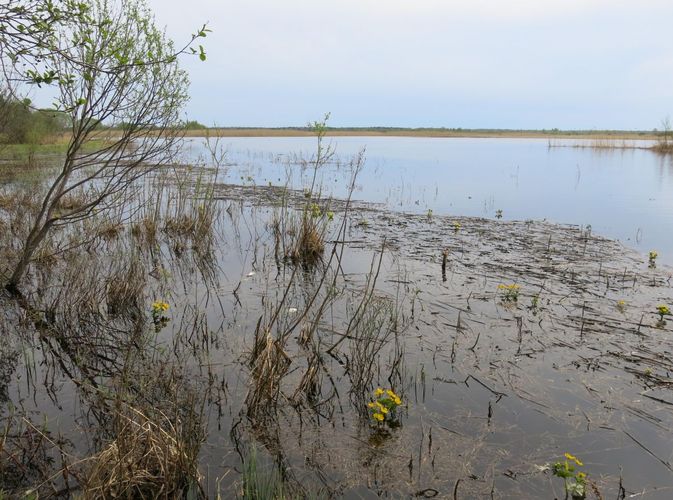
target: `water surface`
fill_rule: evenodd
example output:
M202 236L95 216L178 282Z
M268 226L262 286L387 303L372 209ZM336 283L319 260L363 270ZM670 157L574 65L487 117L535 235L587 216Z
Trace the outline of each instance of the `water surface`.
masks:
M661 260L672 263L669 250L673 250L673 158L642 149L598 149L571 147L551 147L546 139L371 137L338 137L325 139L336 148L342 160L366 147L366 168L359 174L356 199L381 203L395 210L422 213L432 210L434 214L475 216L492 218L502 209L502 217L509 220L546 219L554 222L590 226L595 233L617 239L644 253L652 249L658 250ZM309 158L316 150L316 139L308 137L223 138L221 143L227 149L227 160L232 166L226 177L227 182L284 183L289 175L293 185L309 183L310 177L297 178L295 169L287 168L300 157ZM327 191L337 196L346 195L346 174L343 169L332 168L325 171L322 179ZM190 139L188 151L192 158L204 153L201 139Z

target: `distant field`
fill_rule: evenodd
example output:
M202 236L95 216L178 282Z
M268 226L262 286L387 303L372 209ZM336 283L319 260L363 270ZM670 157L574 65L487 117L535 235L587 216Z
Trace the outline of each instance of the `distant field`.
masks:
M67 151L69 144L66 135L53 138L52 142L41 144L4 144L0 145L0 160L26 161L33 155L37 155L41 156L48 155L64 155ZM96 139L85 143L82 148L82 152L90 152L102 148L107 144L105 140L101 139Z
M532 130L448 129L424 128L415 129L395 128L330 128L326 134L330 136L380 136L403 137L454 137L487 138L532 138L555 139L591 139L616 140L657 139L656 135L650 131L578 131ZM215 136L224 137L294 137L311 136L315 133L309 128L289 128L220 128L193 130L186 131L185 135L189 137Z

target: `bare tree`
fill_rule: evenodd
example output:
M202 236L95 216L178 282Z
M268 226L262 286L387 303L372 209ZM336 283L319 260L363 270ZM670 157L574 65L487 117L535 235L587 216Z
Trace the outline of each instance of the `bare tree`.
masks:
M143 0L95 0L86 4L75 4L81 10L72 18L55 24L56 28L40 34L38 49L39 60L23 74L34 84L55 84L58 91L56 108L68 114L72 124L71 137L60 172L54 178L30 224L30 230L6 288L16 294L34 254L54 227L70 224L92 216L95 212L124 202L129 188L140 177L174 158L179 137L174 133L178 128L181 110L187 99L188 78L179 67L176 57L187 49L176 50L173 45L155 25L152 17ZM92 150L86 147L91 141L104 139L105 146ZM63 202L76 195L80 202L76 204ZM192 40L205 34L205 26ZM199 47L201 59L205 59L203 49Z

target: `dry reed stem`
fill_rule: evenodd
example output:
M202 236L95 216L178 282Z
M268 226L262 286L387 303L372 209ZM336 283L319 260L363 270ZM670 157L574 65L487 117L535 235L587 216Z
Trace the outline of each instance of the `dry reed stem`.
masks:
M129 407L128 415L119 414L120 426L116 439L110 443L99 453L89 459L91 464L84 482L84 498L173 498L182 496L193 482L198 482L200 478L196 465L195 451L181 438L180 432L165 414L158 412L159 422L152 419L138 409Z
M263 337L256 340L256 344L251 358L252 374L252 385L246 398L246 403L249 414L254 415L274 405L277 400L280 389L280 381L286 373L291 361L280 342L272 337L269 332L265 332Z

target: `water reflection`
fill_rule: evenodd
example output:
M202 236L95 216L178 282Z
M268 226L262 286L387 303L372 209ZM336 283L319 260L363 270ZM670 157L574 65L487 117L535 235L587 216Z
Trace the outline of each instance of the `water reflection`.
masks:
M147 457L126 445L152 443L151 469L169 459L201 484L176 474L168 498L190 491L194 496L237 495L245 481L245 472L254 455L301 498L316 492L333 497L420 496L434 491L440 496L546 498L554 495L545 465L567 450L581 456L606 497L617 497L622 473L629 495L649 487L673 488L667 457L672 416L668 409L672 343L671 327L656 325L653 304L672 301L666 274L641 262L612 241L592 237L591 231L540 223L439 216L445 191L460 190L437 172L454 169L412 140L399 157L420 155L428 169L417 174L401 159L393 169L379 157L359 181L360 196L422 214L412 215L354 207L350 219L342 217L345 204L332 203L332 218L305 193L266 187L268 182L302 187L311 181L306 155L246 150L220 179L240 185L213 185L214 201L208 202L190 182L192 171L168 191L181 211L164 210L152 220L140 211L124 231L99 234L100 223L88 227L95 244L37 266L26 305L3 301L0 328L16 346L0 356L9 366L0 381L10 380L0 415L11 439L0 453L0 465L18 457L43 456L44 467L28 477L28 463L11 468L21 476L4 483L15 491L38 484L64 491L106 482L123 457ZM506 206L493 180L479 196L463 193L468 205L492 217L500 209L509 219L531 178L543 178L528 161L492 169L514 201ZM321 264L309 269L282 257L298 232L292 227L301 203L312 208L302 214L327 223L326 253ZM377 385L394 388L404 401L399 426L383 435L369 418L367 402ZM562 171L567 190L582 194L601 163ZM325 192L339 193L350 164L333 161L320 173ZM503 141L502 145L538 158L539 143ZM169 303L165 321L157 321L151 311L157 301ZM145 193L148 200L160 199L166 178ZM503 298L503 282L517 285L517 300ZM68 464L82 464L79 477ZM41 439L32 439L41 420ZM474 153L475 143L467 141L464 148ZM127 471L143 471L136 461ZM486 150L481 161L498 155Z
M673 259L666 250L673 249L673 158L641 149L596 149L580 147L550 147L546 139L508 139L340 137L332 139L343 158L366 146L367 166L359 178L355 196L360 199L384 204L395 210L423 213L430 209L436 214L494 217L496 210L502 210L503 218L511 220L544 219L556 222L591 226L596 233L617 239L643 252L656 248L662 255L662 260L671 263ZM224 138L231 167L225 178L228 182L283 183L289 174L295 186L302 186L302 178L295 166L310 156L316 145L313 138L275 138ZM337 196L345 195L344 181L347 177L334 164L332 169L325 171L323 180L325 187ZM189 139L188 155L193 158L203 153L202 139Z

